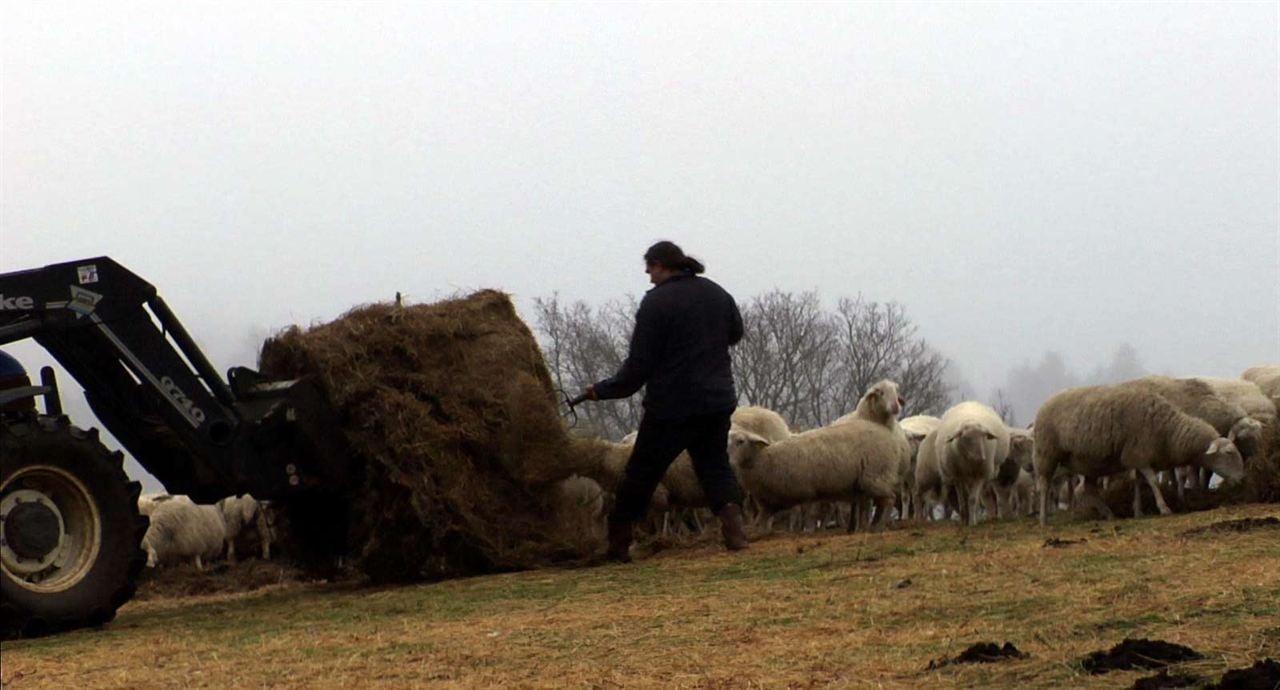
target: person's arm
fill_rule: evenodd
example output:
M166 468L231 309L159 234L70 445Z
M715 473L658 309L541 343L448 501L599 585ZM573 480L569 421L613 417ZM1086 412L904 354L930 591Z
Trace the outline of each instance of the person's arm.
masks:
M630 397L645 384L651 375L656 364L661 345L661 332L660 315L656 312L652 303L642 301L636 317L636 325L631 339L627 358L617 373L612 377L589 386L587 390L593 399L614 399Z

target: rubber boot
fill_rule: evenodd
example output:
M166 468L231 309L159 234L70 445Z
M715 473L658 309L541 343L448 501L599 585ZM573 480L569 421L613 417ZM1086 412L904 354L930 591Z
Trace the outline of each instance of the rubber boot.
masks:
M731 503L722 508L717 515L721 522L722 534L725 546L732 551L747 549L749 545L744 526L742 512L739 505Z
M608 547L607 556L609 560L621 563L631 563L630 549L633 539L633 524L628 521L617 521L610 519L608 523Z

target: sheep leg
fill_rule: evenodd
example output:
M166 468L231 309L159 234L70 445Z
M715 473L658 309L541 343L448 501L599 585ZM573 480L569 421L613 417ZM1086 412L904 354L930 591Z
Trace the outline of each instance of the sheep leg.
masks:
M201 556L197 554L194 559L196 567L198 571L203 571L204 567Z
M1156 478L1156 474L1150 467L1144 467L1138 469L1151 487L1159 510L1161 515L1169 515L1173 512L1167 505L1163 497ZM1138 484L1135 480L1135 492Z
M1135 518L1139 518L1143 516L1142 510L1141 493L1141 485L1138 479L1138 475L1137 471L1130 472L1133 485L1133 514Z
M980 479L968 486L969 496L969 526L976 526L978 523L978 512L983 500L985 486L985 482Z
M1039 505L1039 520L1042 527L1047 525L1047 513L1050 494L1050 481L1048 477L1041 473L1036 479L1036 485L1038 493Z
M237 561L236 559L235 546L235 539L227 539L226 544L227 558L230 564L235 565Z
M888 525L890 518L890 512L893 508L895 501L894 496L883 496L875 499L875 517L868 529L877 532L882 531Z

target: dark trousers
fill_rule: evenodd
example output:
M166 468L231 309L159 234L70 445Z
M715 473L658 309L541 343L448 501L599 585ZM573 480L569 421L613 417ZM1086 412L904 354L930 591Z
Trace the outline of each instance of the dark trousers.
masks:
M742 504L742 494L736 477L729 463L727 452L727 440L732 409L719 413L671 419L652 419L647 415L642 419L634 447L625 470L625 474L616 491L616 501L610 520L617 522L633 522L642 518L646 513L653 494L669 466L683 450L688 450L697 477L712 510L717 513L728 503Z

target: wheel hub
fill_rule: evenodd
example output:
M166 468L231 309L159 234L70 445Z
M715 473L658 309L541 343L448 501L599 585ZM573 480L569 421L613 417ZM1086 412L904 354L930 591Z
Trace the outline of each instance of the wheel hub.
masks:
M42 560L59 545L61 537L61 521L55 509L46 504L47 499L38 499L30 501L17 503L4 519L3 537L6 543L20 559L36 561Z

